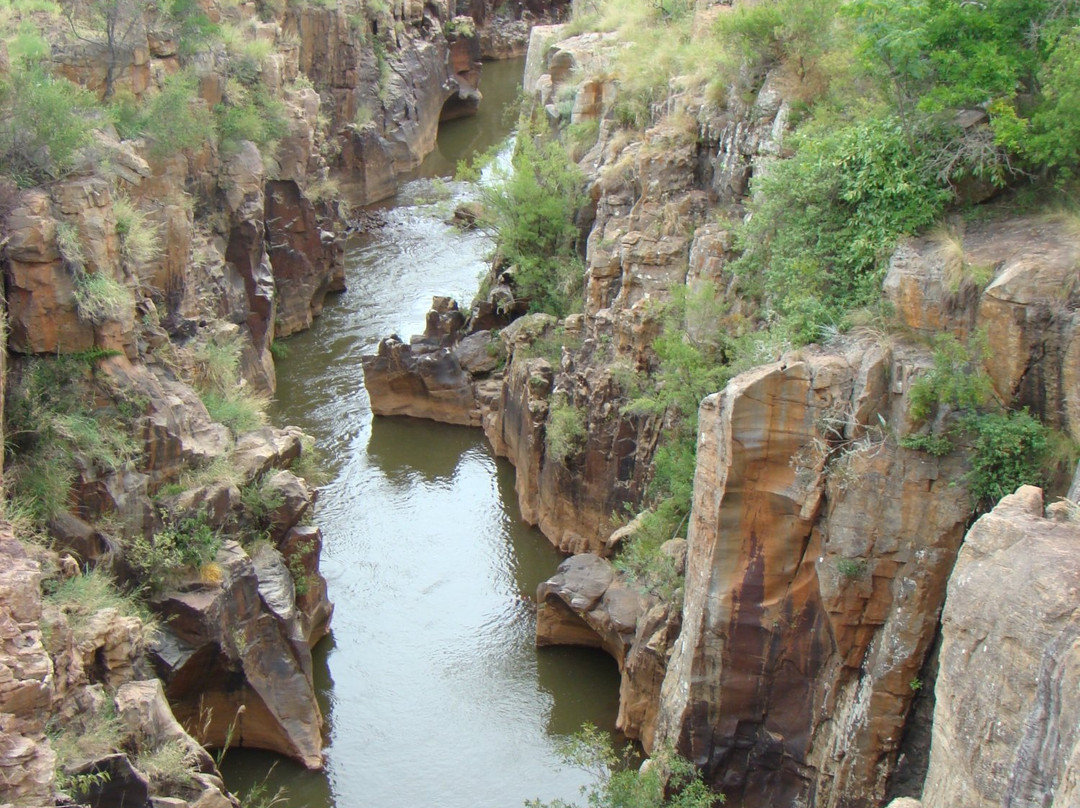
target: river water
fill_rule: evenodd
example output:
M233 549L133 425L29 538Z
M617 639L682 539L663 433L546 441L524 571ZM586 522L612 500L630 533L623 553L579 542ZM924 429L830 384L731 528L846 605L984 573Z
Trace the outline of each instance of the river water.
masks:
M267 784L288 786L288 806L314 808L518 808L527 799L576 798L585 775L560 765L555 745L586 721L611 730L617 707L618 675L613 661L597 650L534 647L534 615L521 598L552 574L560 558L540 532L521 524L513 488L513 468L494 456L479 430L405 419L372 417L363 382L360 356L373 351L382 335L420 333L434 293L471 299L492 244L481 234L460 232L445 224L449 211L473 189L447 180L456 162L507 139L511 135L505 112L515 106L523 65L521 60L484 66L482 114L442 125L438 149L384 210L387 226L356 241L347 252L348 291L331 300L311 330L284 341L289 353L278 362L278 392L272 415L277 424L295 424L316 437L332 478L320 491L318 520L325 537L322 567L335 608L331 635L315 649L315 671L328 729L325 772L311 773L286 760L278 761ZM264 777L274 757L257 751L230 750L223 766L228 787L241 793Z

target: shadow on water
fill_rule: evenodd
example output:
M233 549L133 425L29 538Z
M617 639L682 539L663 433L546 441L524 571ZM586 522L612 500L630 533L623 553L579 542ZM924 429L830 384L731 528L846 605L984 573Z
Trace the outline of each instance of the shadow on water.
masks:
M424 420L404 417L380 417L372 420L366 454L389 478L400 480L409 475L419 475L428 483L446 482L454 477L464 453L478 444L478 431L468 427L455 427Z

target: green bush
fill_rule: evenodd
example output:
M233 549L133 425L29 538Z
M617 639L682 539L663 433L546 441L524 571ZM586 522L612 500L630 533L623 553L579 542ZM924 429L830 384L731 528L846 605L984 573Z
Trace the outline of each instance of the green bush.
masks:
M235 436L266 424L265 411L269 403L267 397L253 392L244 384L239 365L241 349L240 336L230 335L223 337L215 337L199 345L194 352L194 372L191 381L212 419L227 426Z
M137 453L136 446L128 428L119 417L115 407L102 406L88 373L93 356L66 355L55 357L41 357L25 360L5 400L8 494L26 504L32 519L41 522L67 509L78 461L108 471L118 470Z
M519 136L511 171L496 170L496 182L482 191L485 210L484 224L494 232L500 251L508 263L516 267L513 275L516 294L529 302L530 312L544 311L561 317L573 309L583 280L583 269L575 251L579 232L574 216L584 201L582 172L568 158L561 145L555 140L540 142L525 127Z
M55 606L67 616L68 623L76 634L83 625L102 610L114 609L122 616L136 617L152 628L153 620L149 613L134 596L122 593L112 578L100 569L95 569L58 582L45 582L53 585L45 598L46 603Z
M682 532L690 510L696 464L698 411L703 398L722 389L732 374L730 363L734 357L734 345L725 320L726 304L711 284L703 284L694 290L677 289L662 315L662 329L652 346L656 356L655 368L649 376L632 378L624 414L665 418L661 441L653 459L652 478L646 495L653 509L643 517L641 526L620 554L617 564L639 582L666 597L673 597L679 583L672 561L659 554L660 545Z
M167 79L161 91L151 98L145 110L125 136L145 135L151 142L150 154L158 159L169 157L188 149L198 148L213 138L213 120L211 114L196 97L197 80L193 73L184 70Z
M931 369L917 378L913 383L909 392L910 415L916 423L925 421L932 415L937 407L944 404L959 412L973 412L986 404L991 398L993 392L991 380L984 370L985 339L977 334L968 345L959 342L954 336L945 334L934 339L933 365Z
M125 262L137 267L155 259L161 253L161 241L157 226L148 219L147 215L136 206L126 194L117 194L113 200L113 210L116 222L116 230L120 243L120 253Z
M793 341L801 343L819 339L822 327L840 324L848 310L870 303L880 295L880 284L887 259L901 235L915 232L935 221L952 195L940 182L927 152L906 136L899 122L887 116L838 127L809 125L790 139L795 156L774 163L753 182L752 215L737 235L744 252L734 265L749 290L760 292L769 306L784 318Z
M547 457L565 465L567 461L583 448L586 436L586 413L560 396L551 406L545 428L545 445Z
M1016 412L988 413L969 417L964 424L974 435L970 461L971 468L966 477L973 498L980 507L990 508L1002 497L1012 493L1020 486L1027 484L1045 487L1048 479L1047 465L1050 430L1025 410Z
M243 141L252 141L264 152L272 153L277 143L287 130L284 106L280 101L271 97L264 87L256 85L241 92L231 81L229 87L233 89L227 96L226 102L217 106L214 111L221 145L224 151L235 151Z
M14 66L8 75L0 78L0 172L12 177L20 187L29 187L63 176L73 168L77 151L89 143L93 125L94 99L90 94L65 79L52 76L43 67L37 65L25 68Z
M565 763L588 773L593 781L582 790L589 808L708 808L725 802L724 795L712 792L702 781L700 773L691 763L678 755L668 746L654 751L651 766L638 768L633 765L635 756L630 746L617 755L607 734L587 723L580 731L561 744L559 752ZM525 804L530 808L573 808L574 804L559 800L548 803L533 799Z
M196 515L180 516L165 514L163 518L163 527L149 540L142 536L134 538L125 557L139 577L140 583L155 591L160 591L173 582L184 572L198 571L214 560L221 546L221 536L209 523L205 511L200 511Z
M178 40L180 52L185 55L192 55L215 38L220 33L220 26L212 21L198 0L168 0L166 10Z
M894 3L889 0L857 0L846 7L860 35L859 46L868 72L874 76L910 129L923 119L959 108L987 108L998 144L1013 152L1029 169L1071 172L1080 160L1076 137L1080 129L1080 88L1076 4L1043 0L987 0L977 3L964 0L938 0L934 2Z
M268 486L268 481L265 476L261 476L251 481L241 488L241 500L246 516L251 522L256 531L264 531L270 528L271 515L285 503L281 492Z

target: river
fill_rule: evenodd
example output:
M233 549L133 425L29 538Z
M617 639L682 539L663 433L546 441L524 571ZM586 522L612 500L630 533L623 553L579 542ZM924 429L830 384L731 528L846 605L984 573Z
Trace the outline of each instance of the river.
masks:
M524 65L519 61L485 64L480 115L442 125L438 148L391 203L381 207L387 226L356 240L346 252L348 291L331 300L311 330L284 341L288 354L277 362L278 392L272 415L275 423L297 425L315 437L332 478L320 491L317 520L324 533L323 569L335 609L331 635L315 649L315 671L328 729L325 772L308 772L288 761L279 760L268 781L272 790L285 784L292 808L518 808L527 799L576 799L585 775L560 765L557 742L587 721L612 730L617 707L618 675L613 661L597 650L534 647L534 614L520 596L534 596L537 584L551 575L561 559L540 532L521 523L514 493L512 466L494 457L480 430L371 415L359 361L384 335L420 333L434 293L471 299L492 244L482 234L459 232L445 223L449 213L472 189L447 180L458 162L510 137L507 112L515 106ZM229 750L223 768L229 788L240 793L264 778L274 756L252 750Z

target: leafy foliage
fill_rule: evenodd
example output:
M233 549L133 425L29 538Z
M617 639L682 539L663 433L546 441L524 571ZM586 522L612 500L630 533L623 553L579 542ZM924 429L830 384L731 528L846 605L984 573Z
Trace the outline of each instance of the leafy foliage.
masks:
M496 183L484 189L485 224L496 236L501 254L514 269L513 275L516 294L528 301L529 310L563 316L572 309L583 278L583 270L575 252L579 232L574 220L577 211L584 201L582 173L567 157L561 145L555 140L542 141L532 136L526 128L520 135L510 171L495 167Z
M966 425L975 435L970 462L971 468L966 478L974 499L981 506L989 508L1002 497L1013 492L1021 485L1027 484L1045 487L1047 480L1046 463L1049 451L1049 429L1028 413L1026 409L1018 412L988 413L966 419Z
M240 373L241 342L237 335L214 336L199 345L194 354L195 366L191 382L199 392L204 405L212 418L228 427L235 435L257 428L266 422L265 412L268 402L267 398L251 391L245 384Z
M33 358L25 361L5 402L8 442L6 447L10 494L24 502L35 520L42 521L66 510L77 461L106 470L117 470L136 454L136 447L129 431L114 406L101 406L93 388L88 361L78 355Z
M0 77L0 172L11 176L20 187L29 187L63 176L73 168L77 151L89 143L93 124L94 100L90 94L65 79L54 77L41 65L27 67L14 66L8 75Z
M168 157L188 149L193 149L209 141L213 135L213 122L209 112L202 103L196 100L196 79L193 73L184 70L167 79L159 93L153 96L142 112L132 114L131 110L124 111L125 100L120 96L114 109L114 118L120 126L120 134L125 137L144 135L151 141L151 154L158 158Z
M545 449L548 457L564 464L583 446L586 435L586 413L560 396L551 406L545 428Z
M628 746L619 756L613 748L609 736L587 723L582 729L561 745L560 754L565 763L583 770L592 776L594 783L581 789L589 808L710 808L725 801L724 796L713 792L702 782L700 774L692 764L667 747L657 750L652 759L640 768L633 768L633 752ZM558 800L548 803L533 799L525 804L530 808L573 808L573 804Z
M886 116L835 128L808 127L793 137L794 157L775 163L755 182L751 216L738 235L744 253L735 265L748 287L761 293L769 306L785 319L790 334L797 343L818 340L822 326L839 324L849 309L871 302L877 295L886 259L900 236L931 224L940 214L952 194L940 184L928 155L907 138L898 120Z
M973 412L988 402L992 394L992 384L982 365L985 352L985 340L977 335L970 346L963 344L951 335L941 335L935 341L932 368L913 383L909 392L910 414L916 422L924 421L932 415L936 407L944 404L958 411Z
M92 617L104 609L115 609L120 615L137 617L149 627L153 626L153 620L143 606L131 595L122 593L109 575L100 569L95 569L58 582L45 597L46 602L56 607L66 615L70 626L75 633Z
M624 410L628 414L664 418L663 441L655 453L653 475L648 494L652 509L642 517L639 527L616 563L635 579L666 597L674 597L679 584L673 561L659 552L664 542L677 536L689 515L695 470L698 410L703 397L722 389L732 374L729 365L735 351L725 320L726 305L711 284L701 284L697 289L678 289L662 315L662 331L653 344L656 357L655 369L650 377L631 380L629 392L631 398Z
M221 536L209 523L205 512L201 511L194 515L178 516L166 513L163 517L163 527L149 539L139 536L132 540L130 550L126 557L138 575L141 583L154 591L160 591L186 571L199 570L214 560L221 545Z

